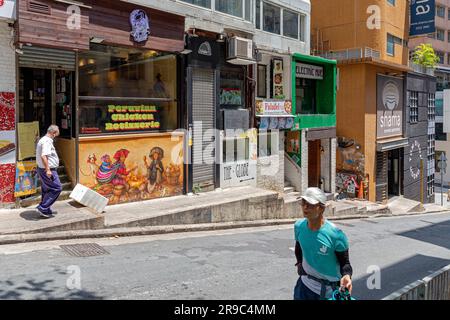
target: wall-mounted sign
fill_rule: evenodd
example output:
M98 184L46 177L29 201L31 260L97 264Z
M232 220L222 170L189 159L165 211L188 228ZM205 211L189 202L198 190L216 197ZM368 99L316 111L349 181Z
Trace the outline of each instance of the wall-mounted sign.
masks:
M234 139L224 138L224 133L221 131L221 137L222 143L220 145L226 149L220 154L224 154L225 156L221 164L220 181L220 187L223 188L250 185L256 186L257 160L257 133L256 129L251 129L246 132L235 137ZM248 153L248 158L243 156ZM242 156L241 160L236 158ZM237 154L234 150L238 150Z
M420 175L420 162L423 158L422 153L421 146L419 141L415 140L410 146L409 160L410 170L410 174L413 179L414 180L418 179Z
M292 116L292 102L288 100L256 100L256 115L259 116Z
M424 35L427 34L436 32L435 23L435 13L436 7L435 0L413 0L410 4L410 13L411 17L410 30L410 36Z
M297 63L296 66L296 77L299 78L322 80L324 75L324 72L323 67L319 66L311 65L307 64Z
M199 55L209 56L208 57L212 56L212 49L210 43L208 41L204 41L199 47L198 52Z
M284 75L283 60L279 58L274 58L272 64L272 72L273 76L272 83L273 83L272 94L274 99L285 99L284 84L283 77Z
M144 106L146 105L136 106L108 105L108 111L111 121L105 124L105 132L112 132L135 131L145 130L160 129L160 123L157 117L157 106Z
M401 136L403 132L403 79L379 75L377 77L377 137L381 138L393 136Z
M4 19L8 20L12 20L11 21L16 19L16 11L15 7L16 1L14 0L0 0L0 20Z
M130 23L132 28L131 35L134 41L138 43L147 41L150 34L150 24L149 19L145 11L140 9L136 9L131 12L130 17Z

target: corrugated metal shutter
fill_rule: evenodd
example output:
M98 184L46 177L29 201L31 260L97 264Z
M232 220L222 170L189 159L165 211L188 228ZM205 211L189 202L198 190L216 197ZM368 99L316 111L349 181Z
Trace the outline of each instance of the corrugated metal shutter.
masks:
M193 184L206 188L215 184L215 137L214 133L215 123L215 90L214 71L205 69L194 69L192 75L192 100L193 132ZM201 122L201 131L199 126L197 122ZM201 143L202 148L198 147Z
M378 202L382 202L388 199L388 152L377 152L376 167L377 172L376 179L376 198Z
M38 68L51 69L62 69L70 71L75 71L76 56L75 52L71 51L56 49L45 48L32 46L25 46L21 49L23 50L23 54L19 55L19 66L22 67Z

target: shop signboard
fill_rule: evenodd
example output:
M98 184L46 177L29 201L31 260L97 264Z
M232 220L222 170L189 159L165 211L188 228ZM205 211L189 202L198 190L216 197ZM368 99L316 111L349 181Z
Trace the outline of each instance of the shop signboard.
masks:
M381 75L377 75L377 138L383 138L397 136L402 136L403 132L403 106L404 102L403 95L403 80L399 78Z
M322 66L310 65L309 64L297 63L296 66L296 77L298 78L302 78L319 80L323 80L324 75L324 71Z
M16 0L0 0L0 22L3 18L4 19L8 21L11 21L15 20L16 16L15 10Z
M224 139L223 131L221 134L221 138L222 142L221 146L227 148L226 143L231 143L228 146L232 153L229 160L227 156L221 163L220 178L220 184L221 188L225 188L251 185L256 186L257 158L257 134L256 129L252 129L232 139ZM236 159L236 155L234 151L237 147L238 151L240 147L247 148L247 150L240 150L243 155L248 154L248 158L243 156L244 159ZM227 152L223 152L220 154L227 154ZM248 143L243 143L244 141L248 141Z
M256 100L256 115L259 116L292 116L292 102L288 100Z
M436 30L435 25L436 7L435 0L414 0L410 2L410 13L411 17L410 30L410 36L426 35L427 34L434 33Z

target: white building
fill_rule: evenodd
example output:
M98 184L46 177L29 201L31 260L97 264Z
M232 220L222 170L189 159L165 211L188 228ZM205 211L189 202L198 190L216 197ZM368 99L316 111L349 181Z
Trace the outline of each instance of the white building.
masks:
M185 16L185 28L188 35L186 44L187 76L187 103L191 118L188 124L193 138L190 157L193 161L192 171L187 174L193 178L191 189L198 187L204 190L242 185L255 185L280 192L284 192L284 133L275 128L267 133L260 133L257 145L255 128L260 128L260 118L255 117L255 100L274 100L280 105L292 99L292 53L310 54L310 0L135 0L130 2ZM227 107L222 105L222 93L230 89L242 96L238 106ZM245 40L235 42L241 58L230 61L229 45L223 44L235 37ZM247 134L230 136L228 129L236 129L242 120L249 122ZM195 164L197 159L217 160L222 157L221 167L210 163ZM234 145L240 145L241 142L249 152L241 156L236 153ZM221 130L220 137L207 136L208 130L215 128ZM204 153L212 141L219 141L214 151ZM217 98L221 100L219 106L211 107ZM202 128L198 129L197 121L202 121ZM277 76L277 87L273 84ZM242 88L242 95L236 88Z
M437 92L436 97L436 160L438 161L442 153L444 153L447 159L450 157L450 90L445 90L442 92ZM436 183L446 186L450 186L450 168L447 169L443 176L443 182L442 179L442 174L439 168L436 167L435 180ZM446 164L450 165L450 160L448 160Z

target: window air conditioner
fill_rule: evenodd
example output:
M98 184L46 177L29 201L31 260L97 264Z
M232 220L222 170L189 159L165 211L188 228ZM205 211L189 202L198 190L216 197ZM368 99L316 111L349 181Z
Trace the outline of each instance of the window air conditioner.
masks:
M228 40L227 61L229 63L239 65L244 65L255 64L256 60L254 56L254 48L252 39L248 39L237 37L232 37Z

